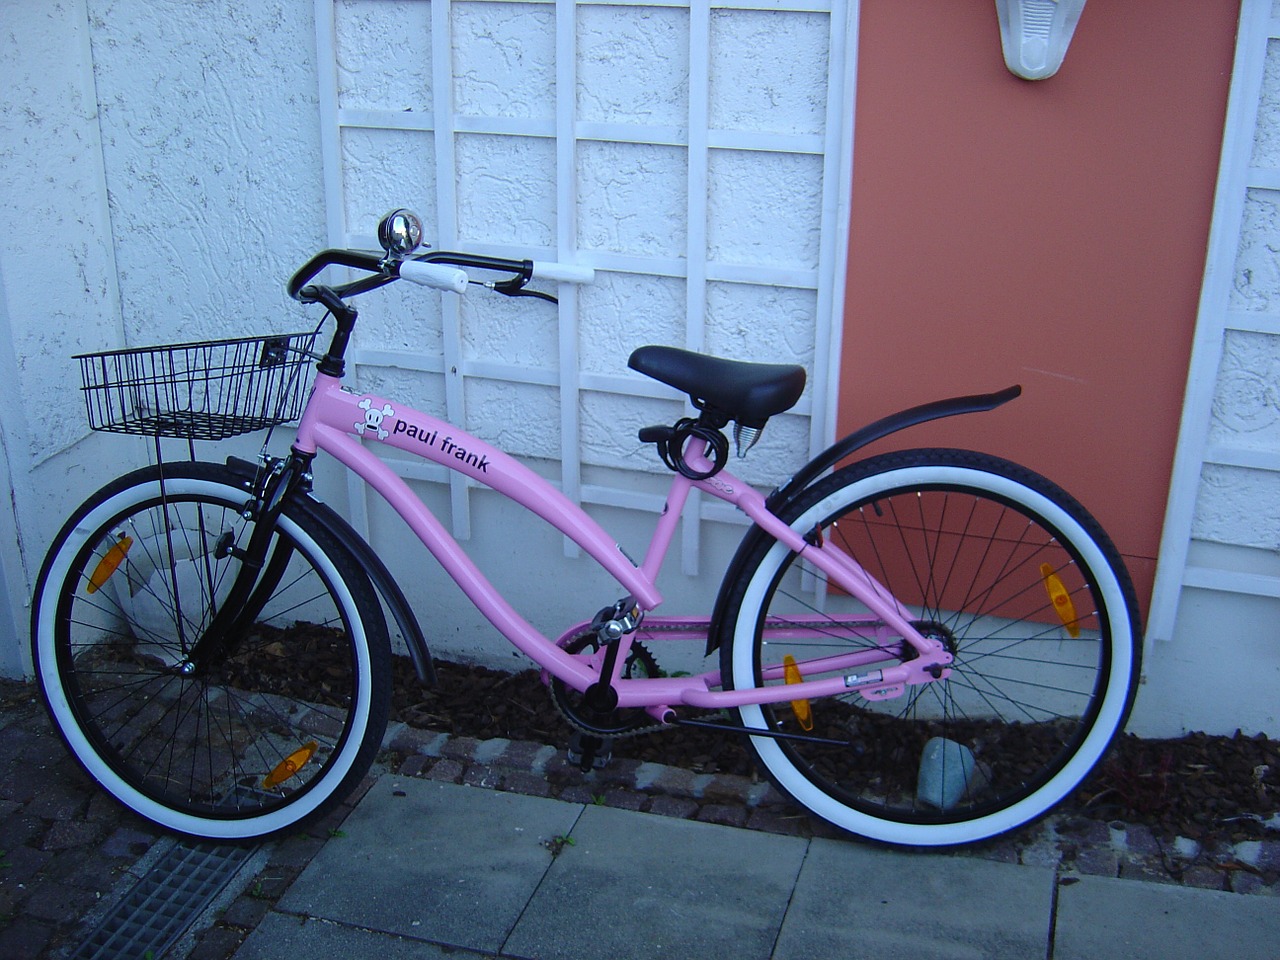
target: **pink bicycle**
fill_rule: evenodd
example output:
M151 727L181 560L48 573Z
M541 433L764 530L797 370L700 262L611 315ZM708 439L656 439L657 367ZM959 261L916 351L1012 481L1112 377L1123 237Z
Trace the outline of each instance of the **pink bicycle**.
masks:
M1134 593L1120 557L1099 525L1065 492L1027 469L981 453L934 449L890 453L838 466L867 443L926 420L995 408L1020 391L938 401L885 418L839 441L766 496L731 474L728 425L742 454L769 419L796 404L806 381L802 366L742 363L655 345L635 350L629 366L690 396L694 415L640 431L673 473L669 495L642 563L634 564L592 518L529 468L479 438L397 401L343 389L343 354L358 316L350 299L401 279L460 293L481 276L489 290L510 296L549 296L525 287L532 279L589 282L591 270L419 249L422 225L405 210L380 223L381 253L331 249L315 256L289 282L290 295L329 311L315 333L94 354L80 358L91 427L187 442L190 461L158 463L114 480L82 505L60 530L40 573L31 616L34 667L52 717L74 758L116 799L166 829L203 838L246 840L292 830L340 800L366 773L388 721L391 659L387 617L395 623L424 682L433 679L430 653L412 609L376 554L336 513L311 496L311 463L324 451L379 492L498 630L541 667L551 694L578 735L573 746L585 767L617 737L692 723L744 738L773 784L812 814L855 834L900 845L952 845L989 838L1046 813L1086 777L1125 722L1136 688L1140 653ZM621 587L600 612L551 639L537 631L501 596L408 486L367 448L385 443L451 468L505 495L553 525L608 571ZM662 618L657 576L691 489L732 503L752 521L707 617ZM219 439L298 420L290 451L259 461L196 462L193 439ZM701 638L719 665L699 675L665 675L658 663L663 640ZM311 282L331 264L360 270L361 278L335 286ZM337 324L326 350L313 354L313 343L330 315Z

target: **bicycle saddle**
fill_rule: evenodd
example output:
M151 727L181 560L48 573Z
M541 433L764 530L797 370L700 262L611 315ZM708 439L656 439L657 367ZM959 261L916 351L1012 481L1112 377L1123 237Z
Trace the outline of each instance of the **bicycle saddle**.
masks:
M762 427L768 418L792 408L802 394L806 380L804 367L797 365L755 363L730 360L666 346L649 345L639 348L631 354L627 365L634 370L687 393L700 408L710 408L747 427Z

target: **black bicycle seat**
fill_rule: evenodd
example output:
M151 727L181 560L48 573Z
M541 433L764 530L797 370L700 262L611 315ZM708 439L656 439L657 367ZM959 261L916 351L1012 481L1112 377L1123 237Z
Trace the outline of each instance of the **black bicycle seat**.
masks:
M721 358L667 346L650 345L639 348L632 353L628 362L630 368L688 394L700 408L710 408L745 426L762 427L769 417L783 412L795 405L802 393L806 382L805 369L798 365L754 363Z

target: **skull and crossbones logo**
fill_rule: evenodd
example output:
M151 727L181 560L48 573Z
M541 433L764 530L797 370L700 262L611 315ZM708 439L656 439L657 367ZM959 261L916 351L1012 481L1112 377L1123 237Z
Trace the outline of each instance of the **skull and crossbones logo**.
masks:
M390 434L380 426L385 418L393 415L394 411L390 404L385 404L381 410L374 409L370 398L365 398L356 405L364 411L365 421L354 423L354 429L362 435L367 430L375 431L378 439L385 440Z

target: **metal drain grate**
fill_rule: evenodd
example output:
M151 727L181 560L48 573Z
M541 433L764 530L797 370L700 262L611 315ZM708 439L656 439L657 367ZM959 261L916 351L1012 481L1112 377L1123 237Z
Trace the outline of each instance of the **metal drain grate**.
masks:
M159 958L223 889L257 848L215 844L179 842L161 858L108 915L71 956L71 960L98 960Z

